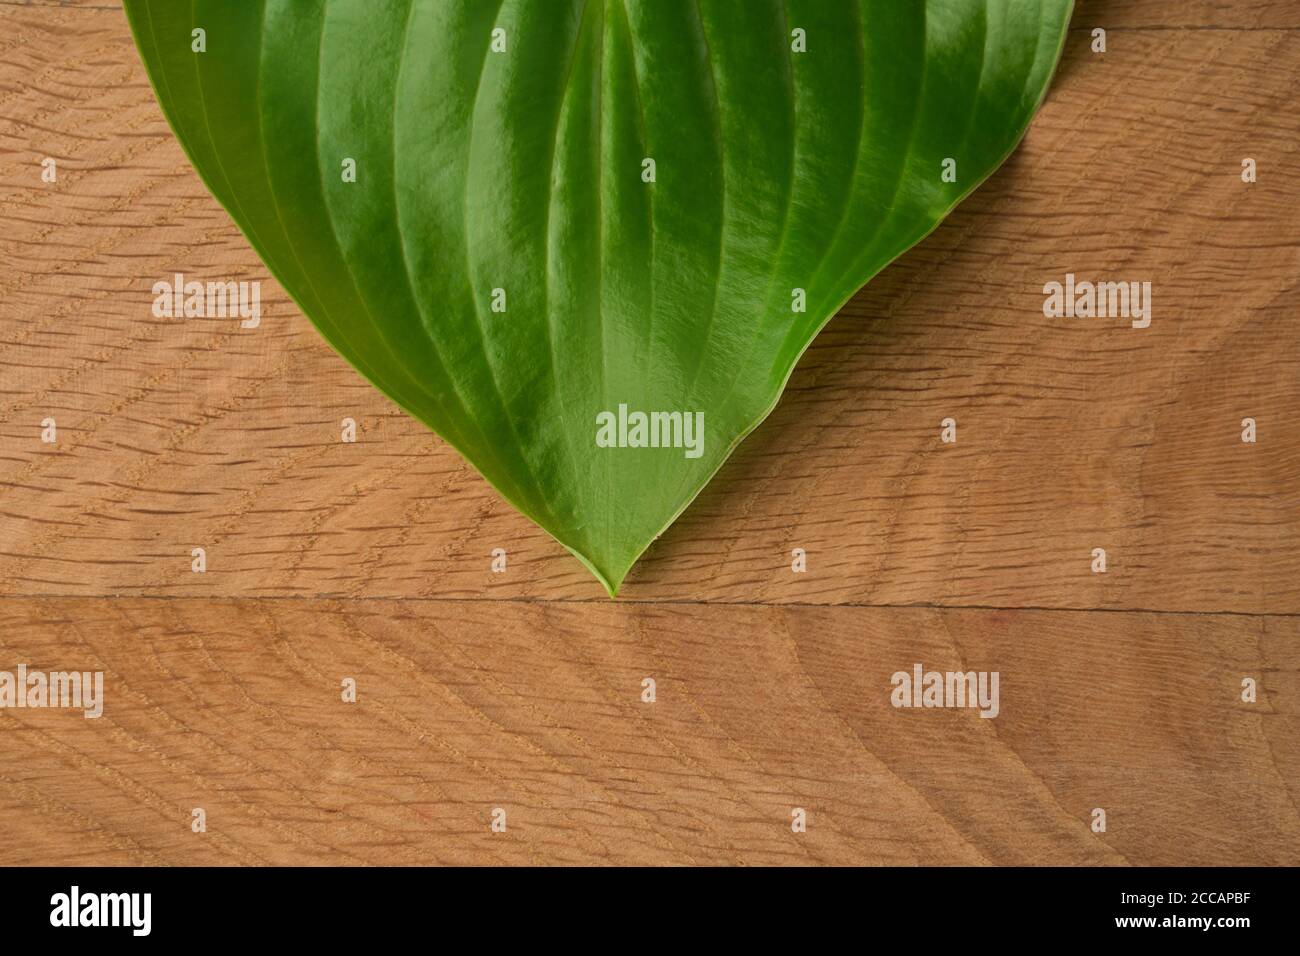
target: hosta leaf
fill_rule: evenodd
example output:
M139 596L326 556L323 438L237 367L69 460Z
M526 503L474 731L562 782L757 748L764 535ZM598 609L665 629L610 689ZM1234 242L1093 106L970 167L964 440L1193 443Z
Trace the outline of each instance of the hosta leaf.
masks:
M131 26L162 107L196 169L272 271L337 351L384 392L459 449L506 498L580 557L612 593L649 543L672 522L777 400L796 361L826 320L873 275L927 233L1010 154L1043 96L1068 27L1068 0L125 0Z

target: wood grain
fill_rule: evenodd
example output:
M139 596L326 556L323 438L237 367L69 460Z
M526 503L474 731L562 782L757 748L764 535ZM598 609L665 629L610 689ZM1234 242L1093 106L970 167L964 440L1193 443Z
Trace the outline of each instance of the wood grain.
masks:
M350 600L18 599L0 602L0 646L6 659L106 671L105 716L92 721L70 711L2 711L0 862L263 863L982 863L1157 864L1300 863L1300 825L1295 806L1300 724L1300 622L1234 616L1014 611ZM890 706L890 674L918 663L939 670L998 670L1001 713L988 721L969 710L903 710ZM1254 705L1240 702L1240 678L1254 675L1269 688ZM809 814L806 834L789 829L794 806ZM342 678L357 680L357 703L341 701ZM207 811L207 833L190 832L194 807ZM657 680L656 702L640 700L644 677ZM488 829L496 807L506 810L506 833ZM1107 832L1092 833L1091 813L1106 810Z
M106 717L89 721L70 711L0 710L0 863L1300 863L1300 456L1295 439L1300 396L1300 154L1300 6L1271 0L1081 0L1051 97L1015 157L933 235L863 290L808 350L777 409L636 569L615 605L563 549L508 507L444 444L398 411L334 355L274 282L186 163L152 97L117 3L0 3L0 666L106 670ZM1001 672L1001 715L890 708L889 674L914 664ZM151 286L173 274L263 282L264 322L154 319ZM1042 285L1065 275L1152 282L1153 321L1043 318ZM809 809L808 833L790 833L791 807ZM958 444L939 443L939 421L957 418ZM494 806L509 809L507 834L487 828ZM488 571L494 547L510 552L507 574ZM344 416L360 423L355 445L338 441ZM808 573L790 572L791 548L808 550ZM339 700L344 676L360 683L356 705ZM1258 703L1240 701L1242 678L1259 680ZM190 810L208 810L209 832L191 833ZM1240 441L1242 417L1258 420L1258 443ZM1093 26L1108 30L1106 54L1090 52ZM1107 809L1107 833L1088 829L1093 807ZM1240 181L1242 158L1258 161L1258 183ZM192 547L206 548L208 571L190 572ZM658 702L640 703L645 676L658 680ZM58 183L41 183L43 158L58 161ZM58 421L58 443L40 442L44 418ZM1095 547L1107 549L1107 573L1090 570Z
M860 293L805 355L779 408L631 575L626 598L1300 612L1300 455L1288 431L1300 396L1300 347L1293 302L1300 265L1300 162L1294 149L1300 35L1293 31L1129 32L1099 59L1075 30L1058 85L1017 156L930 239ZM189 168L159 115L118 14L20 9L5 59L13 76L0 103L7 120L0 183L4 233L0 487L0 580L8 593L596 597L601 589L567 552L503 503L454 452L372 390L332 352L276 286ZM265 281L266 319L255 331L228 320L154 319L151 285L173 274ZM1042 286L1069 273L1152 281L1153 325L1137 331L1122 320L1044 319ZM43 187L38 176L42 155L63 161L62 182ZM490 575L488 555L500 546L514 558L508 575ZM1242 184L1239 160L1249 154L1261 164L1261 182ZM800 546L810 555L809 573L793 577L788 554ZM1239 423L1247 415L1259 421L1259 443L1242 444ZM939 421L958 419L958 445L940 444ZM208 574L190 574L191 547L208 550ZM357 444L338 441L344 416L361 423ZM41 420L59 422L58 445L39 442ZM1108 550L1108 575L1090 573L1094 547Z

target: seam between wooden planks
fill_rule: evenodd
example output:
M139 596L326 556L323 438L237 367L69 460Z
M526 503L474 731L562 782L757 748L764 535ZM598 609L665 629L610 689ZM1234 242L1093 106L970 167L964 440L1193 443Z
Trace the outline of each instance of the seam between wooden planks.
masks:
M1204 617L1233 617L1288 620L1300 620L1300 612L1263 612L1228 610L1187 610L1132 607L1093 607L1034 605L949 604L930 602L897 603L712 600L671 599L545 598L522 596L458 596L360 595L322 592L308 595L267 595L245 596L228 594L192 595L39 593L0 594L0 602L53 600L123 602L137 601L246 603L273 602L348 602L431 604L509 604L547 606L607 606L670 607L677 606L707 608L743 607L781 609L830 609L1037 612L1069 614L1117 614Z

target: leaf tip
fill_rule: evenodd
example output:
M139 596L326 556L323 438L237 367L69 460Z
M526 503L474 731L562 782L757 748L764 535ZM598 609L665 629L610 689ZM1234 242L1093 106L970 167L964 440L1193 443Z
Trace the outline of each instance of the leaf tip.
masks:
M569 551L575 555L600 583L610 599L616 599L622 584L633 563L604 560L597 556L587 554L570 546L566 545Z

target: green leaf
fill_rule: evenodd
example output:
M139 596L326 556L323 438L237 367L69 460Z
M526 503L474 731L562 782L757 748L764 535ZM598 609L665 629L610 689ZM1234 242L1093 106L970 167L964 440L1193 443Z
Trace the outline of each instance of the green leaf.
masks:
M274 274L337 351L381 390L457 448L508 500L582 559L613 594L646 546L682 512L739 443L774 407L797 360L824 323L870 278L929 231L1012 152L1044 95L1068 26L1071 0L239 0L125 0L130 23L162 108L196 169ZM635 447L637 413L662 413L640 437L669 447Z

